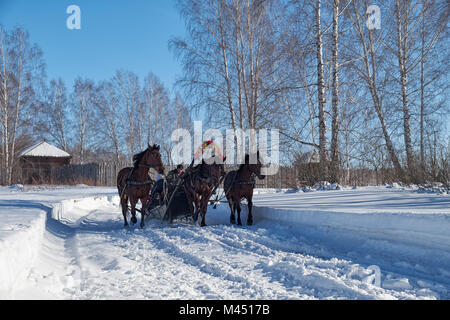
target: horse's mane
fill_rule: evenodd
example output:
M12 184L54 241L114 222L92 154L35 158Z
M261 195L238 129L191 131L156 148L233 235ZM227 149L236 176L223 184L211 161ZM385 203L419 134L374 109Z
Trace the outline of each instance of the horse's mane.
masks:
M137 168L139 164L147 150L145 150L137 154L133 155L133 164L134 168Z
M250 160L250 155L248 154L245 155L245 160L244 164L240 164L238 171L243 169L245 166L249 164ZM257 157L258 162L259 160L259 151L258 150L256 155Z
M134 168L138 168L137 167L147 151L158 151L160 150L160 146L156 144L152 145L154 146L148 146L148 149L145 150L137 154L133 155L133 164Z
M245 160L243 164L240 164L239 169L236 171L242 171L245 166L248 165L249 161L249 154L246 154L245 156Z

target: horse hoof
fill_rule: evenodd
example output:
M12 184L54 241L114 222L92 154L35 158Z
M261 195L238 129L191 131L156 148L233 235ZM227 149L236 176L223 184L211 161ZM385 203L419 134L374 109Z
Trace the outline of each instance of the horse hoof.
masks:
M241 221L238 221L237 225L239 226L243 226L242 225Z
M136 217L132 217L131 220L132 223L135 224L137 223L137 218Z
M230 223L232 224L236 224L236 220L234 219L230 219Z
M250 221L247 221L247 225L249 226L253 225L253 221L252 220L248 220Z

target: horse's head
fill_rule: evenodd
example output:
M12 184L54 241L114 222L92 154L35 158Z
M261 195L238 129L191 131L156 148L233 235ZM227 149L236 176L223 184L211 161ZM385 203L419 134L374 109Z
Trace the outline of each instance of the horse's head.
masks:
M226 157L222 157L222 162L218 164L217 163L218 167L219 171L220 169L220 177L225 177L226 173L225 169L225 165L224 164L226 160Z
M249 154L246 154L245 157L245 165L247 165L250 172L254 173L258 178L262 180L263 178L264 180L265 176L261 174L262 163L261 162L259 156L259 151L257 151L256 158L256 163L250 163L250 158Z
M164 166L161 159L160 149L159 145L154 144L153 146L148 145L148 147L141 161L143 165L153 168L157 171L160 172L164 170Z
M215 181L215 185L220 183L220 179L226 175L224 163L227 157L223 157L221 161L216 162L216 160L210 164L206 163L203 159L202 162L202 166L204 169L206 174L210 177Z

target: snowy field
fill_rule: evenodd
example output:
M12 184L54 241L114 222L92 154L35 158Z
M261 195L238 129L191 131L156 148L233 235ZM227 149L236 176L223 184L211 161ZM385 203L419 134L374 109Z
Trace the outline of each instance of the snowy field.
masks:
M150 220L142 231L138 225L124 229L116 188L68 187L0 187L0 299L450 299L450 194L420 193L417 189L389 188L385 186L310 192L278 190L257 190L254 200L254 226L229 225L228 204L220 204L216 210L209 208L206 219L207 227L202 228L179 221L170 226L157 220ZM246 223L247 213L244 208L242 222Z

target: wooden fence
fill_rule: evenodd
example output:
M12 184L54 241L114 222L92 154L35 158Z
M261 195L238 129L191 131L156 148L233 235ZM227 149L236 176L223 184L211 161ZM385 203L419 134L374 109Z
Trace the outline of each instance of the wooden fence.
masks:
M116 163L108 162L106 163L94 163L82 165L67 165L62 167L42 168L24 168L19 171L16 183L29 184L75 185L78 184L84 184L92 186L116 186L116 178L118 173L121 169L131 165L127 163ZM313 171L305 172L303 167L294 167L280 166L276 175L268 176L263 180L256 179L256 187L261 188L291 188L302 185L311 185L317 182ZM340 178L341 184L356 185L374 185L389 182L389 170L352 169L348 172L341 169ZM237 166L226 166L226 171L236 170ZM166 172L174 168L171 166L166 166ZM150 175L154 178L154 172Z
M60 167L51 167L25 168L21 169L20 179L20 183L29 184L41 184L64 185L69 185L84 184L92 186L115 186L117 174L122 168L127 166L126 164L108 163L89 163L91 164L77 165L68 165Z
M81 165L68 165L61 167L22 169L20 174L18 183L27 184L71 185L82 184L93 186L116 186L116 180L118 172L123 168L131 165L127 163L115 163L109 162L107 163L93 163ZM256 187L263 188L288 188L296 186L296 170L288 167L280 167L279 171L276 175L267 177L263 180L256 179ZM226 171L236 170L237 166L227 166ZM171 166L165 166L167 172L174 168ZM154 177L153 171L150 176Z

